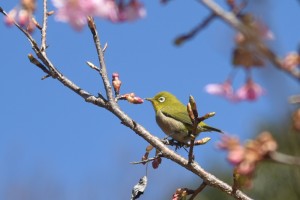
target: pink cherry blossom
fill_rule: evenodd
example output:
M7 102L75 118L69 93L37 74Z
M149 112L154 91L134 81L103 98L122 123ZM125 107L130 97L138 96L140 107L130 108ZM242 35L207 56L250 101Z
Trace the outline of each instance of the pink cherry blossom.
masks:
M231 164L236 165L240 163L243 159L244 158L245 150L242 146L235 146L237 147L233 148L229 151L228 152L227 159Z
M35 11L35 1L33 0L26 0L28 1L23 1L23 5L22 3L21 6L17 6L10 11L9 11L7 15L4 19L4 21L7 26L11 26L14 25L15 22L19 24L20 26L24 28L30 33L32 33L36 27L32 19L34 11Z
M264 90L263 89L260 85L256 83L250 78L249 78L246 83L245 85L244 85L236 91L235 95L235 99L238 100L247 100L252 101L257 100L260 96L264 94Z
M146 12L142 4L137 0L132 0L126 5L125 5L121 3L118 5L118 9L117 16L118 16L115 20L111 20L117 22L127 21L131 21L140 18L144 17L146 14Z
M215 95L223 96L224 97L228 99L233 100L233 91L231 81L228 80L223 83L219 84L209 84L205 86L205 91L210 94Z
M137 19L145 16L145 10L142 4L137 0L130 0L126 5L123 1L117 2L113 0L52 0L54 5L57 9L56 19L63 22L67 22L71 24L71 26L78 30L82 29L82 27L87 23L86 20L87 16L99 17L110 20L110 21L115 22L129 21Z
M17 12L17 9L12 9L7 15L4 19L5 24L8 26L12 26L14 24L15 18L17 14L18 10Z
M246 160L242 162L238 165L237 170L238 173L244 175L251 175L254 171L256 167L256 163L254 162L250 162Z
M24 27L24 26L28 25L32 16L32 14L27 11L28 10L22 9L18 12L18 21L20 25Z
M105 0L98 0L100 1L94 0L52 0L54 6L58 9L57 11L56 18L57 20L70 23L74 28L79 30L85 25L87 20L86 19L88 15L93 16L97 13L99 13L99 12L98 8L102 8L104 10L108 9L107 8L105 2Z
M234 165L238 165L244 158L245 149L244 148L240 143L238 138L228 135L224 135L219 143L217 143L217 147L221 149L229 151L228 152L227 159L230 163Z

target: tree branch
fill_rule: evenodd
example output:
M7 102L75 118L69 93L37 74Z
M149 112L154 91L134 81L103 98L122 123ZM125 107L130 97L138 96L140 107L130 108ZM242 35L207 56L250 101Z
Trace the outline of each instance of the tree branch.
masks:
M38 67L48 75L50 75L50 73L48 69L41 63L35 58L34 58L32 54L28 54L28 57L31 63L32 63Z
M43 0L43 24L41 32L41 49L42 51L46 51L47 46L46 45L46 37L47 23L48 17L47 4L47 0Z
M159 138L151 134L142 126L136 122L123 112L118 105L114 100L113 95L109 81L107 76L106 65L105 66L103 51L100 44L100 40L98 35L96 29L94 22L89 17L89 24L93 37L98 55L99 60L100 64L100 74L102 78L108 99L108 101L102 98L93 96L93 95L82 89L70 80L57 70L48 58L37 45L36 41L33 39L29 33L18 25L18 23L14 22L18 29L23 32L28 39L32 46L32 48L36 54L38 58L42 61L43 65L47 67L51 73L51 76L73 91L80 96L87 102L94 104L100 107L104 107L111 112L126 126L133 130L137 134L143 138L158 150L162 152L162 156L167 158L171 160L190 171L201 178L205 184L209 185L222 191L232 196L237 199L250 200L250 198L242 192L238 190L234 191L231 186L222 181L203 169L199 164L195 162L189 163L189 161L170 149L161 142ZM0 12L6 15L6 13L0 6Z
M203 183L197 188L189 199L189 200L193 200L207 185L205 182L201 182Z
M92 17L88 17L88 25L90 29L93 36L94 42L98 56L98 58L100 66L100 70L99 72L102 78L106 93L107 97L109 102L114 102L113 99L114 101L112 89L108 78L107 75L106 65L104 59L104 50L102 49L100 41L97 30L96 31L96 26ZM105 50L107 45L107 43L105 46Z
M300 70L294 69L289 69L282 67L281 61L279 57L277 57L275 53L266 46L257 35L255 32L247 27L242 23L240 21L235 15L235 14L231 12L227 12L224 10L216 3L212 0L197 0L204 5L223 20L235 29L239 31L252 41L256 48L259 53L267 59L276 67L281 70L282 70L290 75L298 81L300 82Z
M149 158L145 160L138 161L130 162L130 164L145 164L154 160L158 158L161 158L162 157L162 153L158 153L155 157Z
M192 38L193 37L199 32L205 28L212 20L216 18L216 14L214 13L212 13L208 16L201 22L188 33L186 34L184 34L176 38L174 42L176 43L174 44L180 45L185 41Z

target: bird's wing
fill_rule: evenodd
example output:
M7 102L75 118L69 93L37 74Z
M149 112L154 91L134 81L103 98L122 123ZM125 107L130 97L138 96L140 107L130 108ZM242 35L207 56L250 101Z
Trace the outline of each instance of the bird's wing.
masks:
M161 109L161 110L164 115L168 117L170 117L179 121L186 124L191 125L192 125L192 122L187 112L188 111L177 111L170 113L171 112L166 112L167 109L168 111L168 106L165 107Z

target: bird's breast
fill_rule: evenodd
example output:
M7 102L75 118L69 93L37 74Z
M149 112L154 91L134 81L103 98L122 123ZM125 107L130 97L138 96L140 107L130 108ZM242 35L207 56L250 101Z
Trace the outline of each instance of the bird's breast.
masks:
M160 111L157 111L156 116L156 121L159 126L163 131L163 132L171 137L176 140L181 142L186 143L190 138L188 137L189 135L188 131L184 124L181 122L177 120L172 118L165 115Z

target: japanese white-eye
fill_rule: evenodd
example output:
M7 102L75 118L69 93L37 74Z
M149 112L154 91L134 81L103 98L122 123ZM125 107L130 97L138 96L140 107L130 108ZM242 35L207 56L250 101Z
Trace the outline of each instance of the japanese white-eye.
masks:
M168 92L165 91L157 93L153 98L146 98L146 100L150 101L152 104L156 114L156 121L159 126L163 131L163 132L177 141L186 144L191 140L191 136L193 129L193 125L192 121L189 116L187 111L187 107L182 103L172 94ZM218 129L211 127L207 125L202 121L198 125L195 137L197 137L200 132L214 131L222 133L222 131Z

